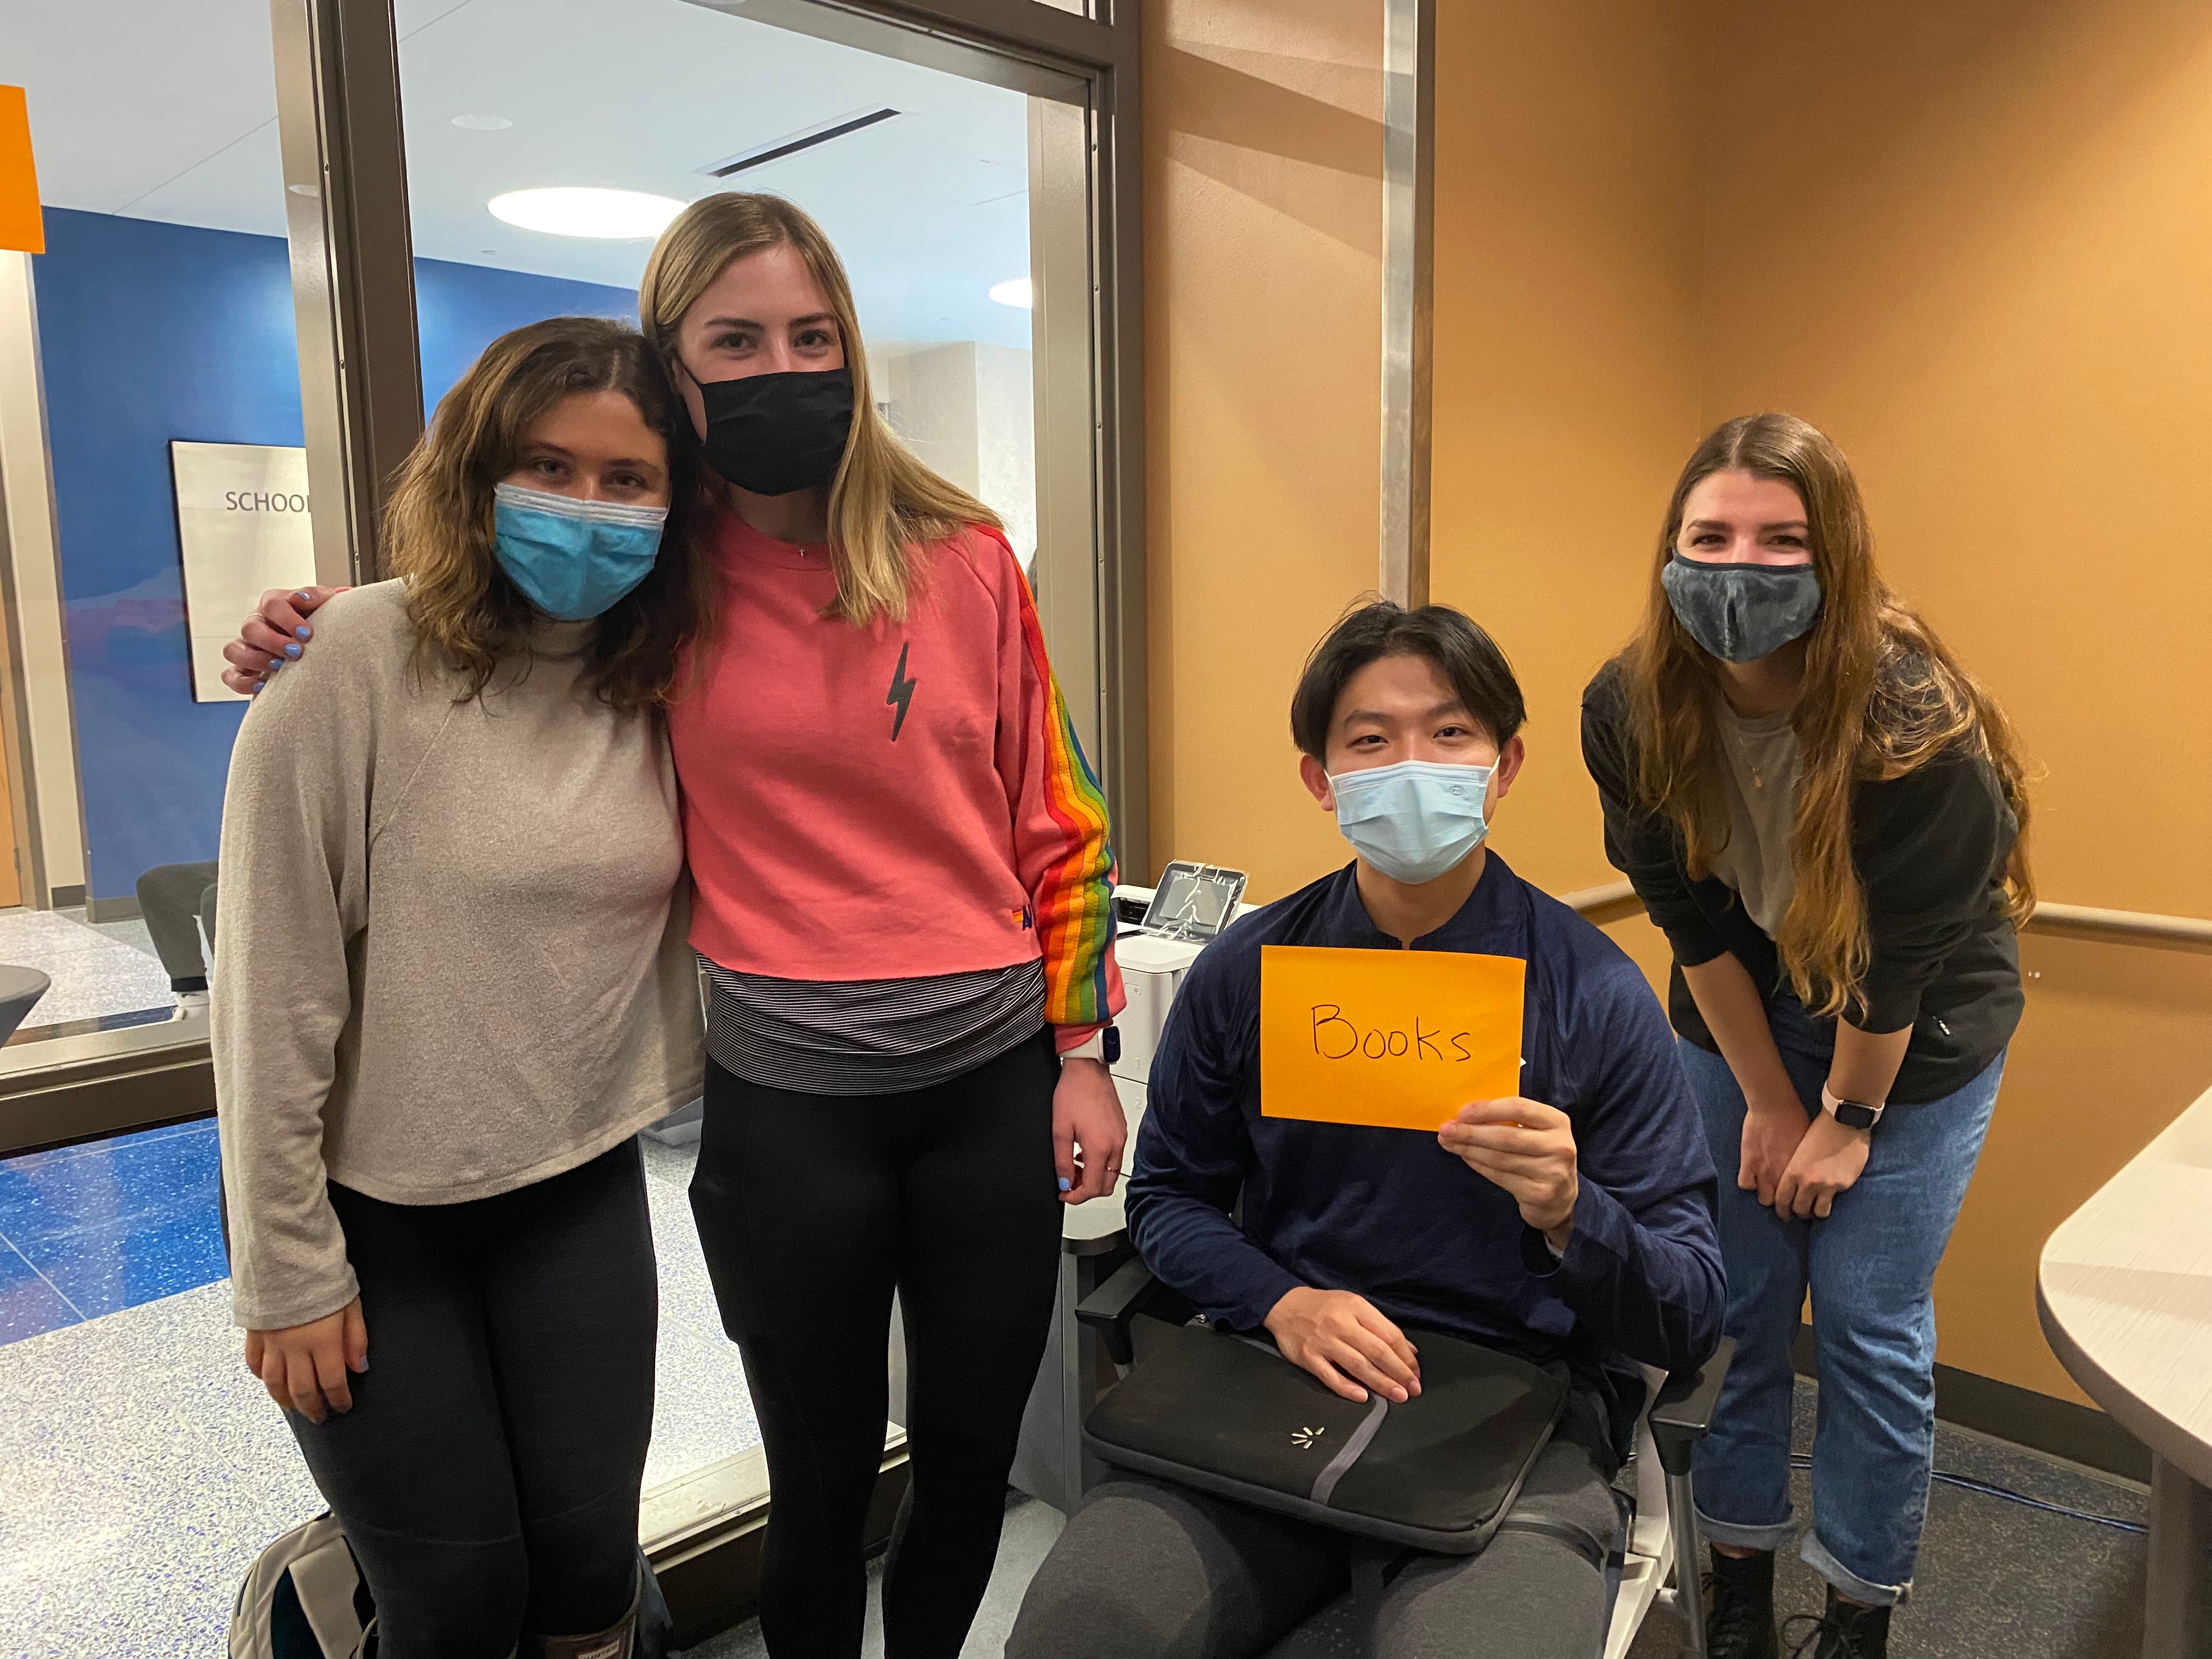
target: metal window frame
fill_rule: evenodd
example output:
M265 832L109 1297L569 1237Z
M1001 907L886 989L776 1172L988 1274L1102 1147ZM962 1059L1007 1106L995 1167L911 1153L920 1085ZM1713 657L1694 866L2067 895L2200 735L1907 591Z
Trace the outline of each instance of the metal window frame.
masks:
M711 9L1087 108L1091 117L1093 385L1096 427L1099 771L1103 781L1122 872L1136 878L1149 872L1146 702L1141 166L1138 0L1097 0L1088 17L1033 0L696 0ZM270 0L310 479L316 500L343 501L343 511L316 515L318 580L342 583L373 574L378 512L389 477L422 431L422 414L396 38L391 0Z
M271 0L272 33L304 417L313 495L341 508L316 514L316 577L335 586L374 576L379 509L391 475L422 433L422 410L395 33L391 0ZM1093 414L1097 432L1098 754L1124 878L1148 874L1143 294L1138 0L1097 0L1095 18L1028 0L747 0L740 15L1083 106L1090 113ZM96 1065L98 1097L74 1098L94 1073L32 1067L0 1075L0 1154L199 1115L211 1103L204 1068L204 1044L127 1044Z
M748 18L1085 108L1088 113L1097 585L1097 755L1123 872L1140 878L1151 870L1148 830L1139 0L1091 0L1088 16L1024 0L694 0ZM422 411L397 47L392 0L270 0L301 381L312 488L318 501L342 501L343 510L316 514L317 579L342 583L374 574L379 509L393 471L421 434ZM690 1538L663 1565L686 1645L738 1615L757 1563L760 1516L742 1509ZM885 1525L906 1474L902 1460L888 1460L878 1488L878 1519ZM198 1077L152 1079L171 1112L192 1110ZM110 1082L105 1111L77 1115L106 1119L121 1103Z

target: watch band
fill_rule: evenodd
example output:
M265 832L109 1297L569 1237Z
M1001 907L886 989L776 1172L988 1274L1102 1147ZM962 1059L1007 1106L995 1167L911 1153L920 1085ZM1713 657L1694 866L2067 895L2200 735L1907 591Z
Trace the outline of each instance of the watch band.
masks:
M1098 1060L1109 1066L1119 1060L1121 1054L1120 1034L1115 1026L1108 1024L1082 1043L1060 1054L1060 1060L1087 1059Z
M1821 1092L1822 1109L1844 1127L1857 1129L1871 1129L1880 1120L1886 1108L1886 1103L1873 1103L1845 1100L1838 1096L1824 1083Z

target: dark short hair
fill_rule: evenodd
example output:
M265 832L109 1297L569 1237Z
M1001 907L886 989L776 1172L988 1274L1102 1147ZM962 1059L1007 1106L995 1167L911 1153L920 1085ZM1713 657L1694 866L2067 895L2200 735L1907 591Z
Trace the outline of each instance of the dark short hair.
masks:
M1389 657L1416 655L1431 662L1453 688L1463 707L1501 748L1516 734L1527 718L1524 698L1506 656L1488 634L1464 613L1448 606L1431 605L1413 611L1383 599L1362 605L1347 614L1315 648L1305 665L1291 703L1292 738L1303 752L1325 765L1328 737L1345 686L1354 675L1371 663Z

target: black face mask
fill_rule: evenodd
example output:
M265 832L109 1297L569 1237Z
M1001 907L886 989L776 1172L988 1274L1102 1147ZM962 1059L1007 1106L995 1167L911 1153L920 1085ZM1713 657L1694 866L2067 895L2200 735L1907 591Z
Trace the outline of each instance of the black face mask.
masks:
M1802 636L1812 628L1821 609L1823 590L1812 564L1778 567L1734 562L1707 562L1688 560L1676 552L1662 570L1662 582L1676 617L1698 644L1714 656L1737 665L1758 659Z
M755 494L773 496L829 485L835 477L847 447L854 409L849 368L824 371L772 373L716 382L698 382L706 423L702 455L712 470L732 484Z

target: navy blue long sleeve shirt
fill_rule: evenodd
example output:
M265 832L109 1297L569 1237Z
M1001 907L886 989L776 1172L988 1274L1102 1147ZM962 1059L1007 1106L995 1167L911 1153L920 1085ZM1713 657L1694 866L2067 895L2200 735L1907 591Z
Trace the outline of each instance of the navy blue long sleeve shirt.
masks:
M1635 964L1595 927L1517 877L1493 851L1472 895L1454 918L1413 947L1513 957L1527 962L1521 1093L1566 1112L1577 1141L1580 1185L1568 1245L1557 1259L1510 1196L1425 1133L1261 1116L1259 1057L1261 947L1273 945L1398 950L1366 914L1352 865L1238 921L1197 957L1177 994L1154 1063L1126 1203L1133 1240L1151 1269L1216 1322L1255 1329L1285 1293L1301 1285L1358 1292L1395 1322L1442 1331L1547 1364L1557 1360L1620 1405L1641 1399L1640 1389L1624 1389L1625 1358L1671 1370L1700 1364L1718 1341L1725 1297L1714 1218L1717 1184L1700 1120L1664 1013Z

